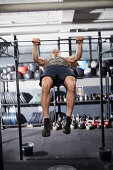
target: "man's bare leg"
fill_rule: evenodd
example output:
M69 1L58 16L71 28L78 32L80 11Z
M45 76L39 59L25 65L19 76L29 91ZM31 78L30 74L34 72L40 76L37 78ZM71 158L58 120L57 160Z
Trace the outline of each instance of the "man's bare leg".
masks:
M76 95L76 82L75 78L71 76L67 76L64 83L65 83L65 85L67 89L67 94L66 98L67 106L67 116L71 116L72 114L72 113L74 106Z
M67 76L65 79L64 83L67 89L67 94L66 98L67 106L67 111L66 124L63 132L66 134L69 134L71 131L70 127L71 121L71 116L73 111L76 95L76 81L74 77L72 76Z
M49 118L49 112L50 98L50 90L53 84L53 80L49 77L44 77L42 80L42 88L41 99L41 103L43 111L43 114L44 118Z
M41 99L41 103L43 111L44 123L44 129L42 131L42 135L43 137L47 137L50 136L50 127L49 112L50 98L50 90L53 84L53 80L49 77L44 77L42 80L42 88Z

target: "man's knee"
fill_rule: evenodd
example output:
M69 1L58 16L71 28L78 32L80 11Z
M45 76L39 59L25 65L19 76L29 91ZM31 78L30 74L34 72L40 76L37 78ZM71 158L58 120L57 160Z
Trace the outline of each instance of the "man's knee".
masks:
M74 83L76 82L69 82L69 84L67 86L67 90L71 91L75 91L76 84Z
M42 93L46 93L44 92L48 93L49 92L51 88L53 83L51 78L50 77L46 77L42 79Z
M68 91L72 91L75 92L76 86L76 81L74 77L69 78L67 79L65 84Z

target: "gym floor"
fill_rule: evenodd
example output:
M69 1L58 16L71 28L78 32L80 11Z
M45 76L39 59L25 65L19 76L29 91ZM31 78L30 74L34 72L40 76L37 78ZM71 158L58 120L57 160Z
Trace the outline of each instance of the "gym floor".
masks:
M59 165L65 165L74 167L77 170L113 170L113 156L110 162L106 162L101 160L99 154L99 147L101 147L102 146L101 141L101 129L85 130L87 129L76 129L72 130L71 134L67 135L63 134L62 130L55 131L51 130L51 136L47 138L43 138L41 135L42 127L25 127L23 128L22 129L22 143L30 142L34 142L33 155L31 156L23 156L23 160L20 160L19 151L18 128L9 128L2 130L3 151L4 163L4 169L7 170L47 170L54 166ZM105 146L111 148L113 154L113 128L107 128L109 129L105 129ZM62 170L61 168L57 169L55 170Z

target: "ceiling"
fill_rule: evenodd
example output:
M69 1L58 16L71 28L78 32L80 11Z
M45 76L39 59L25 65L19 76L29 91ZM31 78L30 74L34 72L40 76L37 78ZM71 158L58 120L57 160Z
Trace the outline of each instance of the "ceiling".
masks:
M67 35L72 36L76 34L82 34L89 35L100 30L101 32L102 30L105 35L109 35L113 34L113 1L106 0L108 1L100 0L102 1L94 0L96 1L90 0L86 0L88 1L83 0L79 1L75 0L50 0L52 1L46 0L39 0L41 1L35 0L1 0L0 3L0 36L4 37L5 36L9 36L16 35L20 36L33 37L33 36L38 34L40 36L44 37L57 36L63 36Z

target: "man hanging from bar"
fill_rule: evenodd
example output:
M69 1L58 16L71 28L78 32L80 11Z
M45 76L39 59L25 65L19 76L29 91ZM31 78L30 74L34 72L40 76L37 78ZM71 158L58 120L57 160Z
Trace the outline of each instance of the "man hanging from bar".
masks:
M82 55L82 48L83 38L82 36L78 36L77 38L76 36L76 42L78 45L75 55L72 55L68 57L64 57L66 58L60 56L60 51L56 49L52 51L49 59L43 58L39 56L38 46L40 43L40 39L38 38L34 38L33 41L33 59L38 65L43 67L44 69L44 71L40 78L40 85L42 86L41 99L41 103L43 111L44 123L44 128L42 131L42 135L43 137L47 137L51 135L50 121L49 116L50 94L50 90L53 86L57 86L64 85L67 90L66 100L67 104L67 111L66 120L66 124L64 128L63 133L68 134L70 134L71 130L70 126L71 122L71 117L75 101L76 95L76 76L73 71L70 67L79 65L78 64L77 61L80 60L80 59Z

